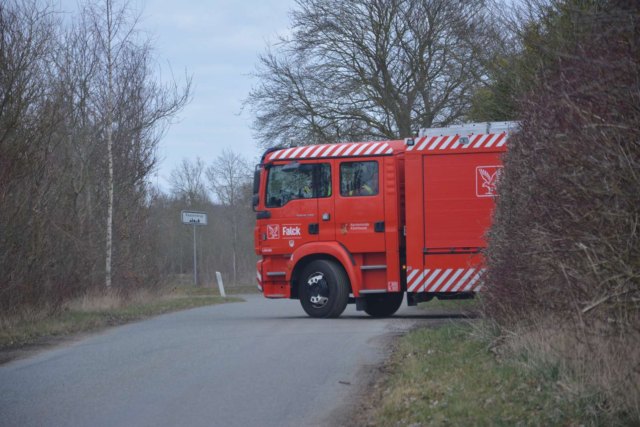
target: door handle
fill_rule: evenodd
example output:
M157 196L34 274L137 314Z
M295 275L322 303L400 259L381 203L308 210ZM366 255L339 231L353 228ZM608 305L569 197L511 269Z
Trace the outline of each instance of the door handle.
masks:
M384 232L385 230L385 223L384 221L374 222L374 231L377 232Z
M317 223L311 223L310 225L309 223L308 230L310 235L317 234L319 234L319 224Z

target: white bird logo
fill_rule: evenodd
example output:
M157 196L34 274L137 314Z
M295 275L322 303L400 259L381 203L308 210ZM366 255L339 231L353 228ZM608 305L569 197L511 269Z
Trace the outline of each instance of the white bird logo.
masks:
M487 188L487 195L493 195L500 178L501 172L501 168L499 168L492 174L483 169L479 169L479 172L482 177L483 181L482 187Z
M268 239L279 239L279 226L277 225L268 225L267 227L268 235Z

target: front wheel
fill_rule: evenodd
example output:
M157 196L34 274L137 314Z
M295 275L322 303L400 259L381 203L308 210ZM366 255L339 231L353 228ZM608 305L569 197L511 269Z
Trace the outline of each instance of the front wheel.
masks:
M364 311L369 315L373 317L387 317L391 316L397 312L401 305L403 300L404 294L403 292L396 292L394 293L377 294L367 295L366 298L366 307Z
M340 316L344 311L347 305L349 297L350 287L348 276L342 266L333 261L325 260L317 260L312 262L304 269L298 284L298 293L302 307L309 316L317 318L331 318Z

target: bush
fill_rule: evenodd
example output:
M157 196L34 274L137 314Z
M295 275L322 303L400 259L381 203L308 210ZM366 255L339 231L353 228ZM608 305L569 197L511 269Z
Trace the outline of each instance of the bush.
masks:
M534 329L542 327L539 319L545 319L544 328L563 332L544 334L548 342L585 383L604 395L610 407L638 411L637 404L640 399L638 356L640 349L640 248L638 243L640 220L640 87L638 83L640 60L639 5L634 2L617 2L586 12L572 11L572 25L589 36L555 50L553 65L537 77L534 90L520 98L521 126L504 158L505 167L487 252L488 271L486 278L491 290L487 303L488 314L503 326ZM609 376L610 381L596 381L594 373L605 365L616 368L618 374ZM566 337L569 332L574 338L570 340L564 338L554 343L554 336ZM602 347L615 348L615 352L601 352Z

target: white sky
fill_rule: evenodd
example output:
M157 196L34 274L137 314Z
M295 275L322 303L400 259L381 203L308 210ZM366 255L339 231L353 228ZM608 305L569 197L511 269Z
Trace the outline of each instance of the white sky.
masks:
M224 148L230 148L252 159L260 154L249 128L250 116L248 110L238 117L242 101L256 81L247 75L254 69L258 54L264 51L267 39L272 39L275 34L287 34L288 12L294 5L293 0L245 0L185 0L178 2L171 0L147 0L144 4L144 19L140 29L150 30L155 36L155 45L165 74L169 62L175 76L184 79L184 70L193 75L194 91L193 101L180 114L180 123L173 125L160 145L159 156L164 159L158 171L158 184L167 189L166 179L174 167L184 157L194 159L198 155L209 164ZM62 0L62 8L68 12L76 9L76 0Z

